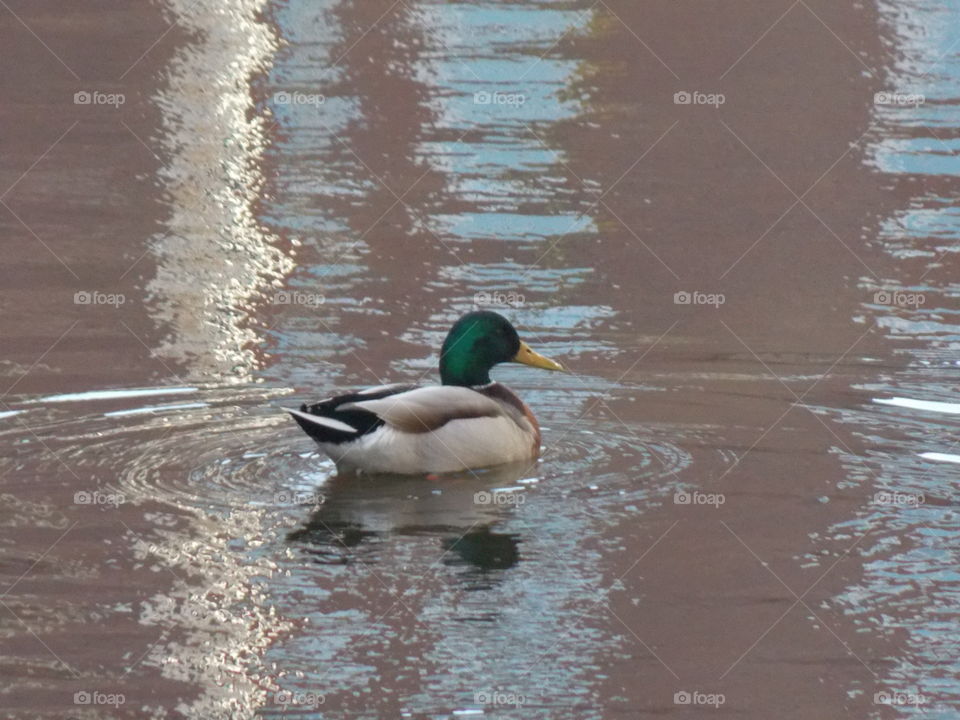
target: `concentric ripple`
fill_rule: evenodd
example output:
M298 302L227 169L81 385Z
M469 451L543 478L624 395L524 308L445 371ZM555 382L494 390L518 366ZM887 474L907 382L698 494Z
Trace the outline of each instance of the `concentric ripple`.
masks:
M177 397L175 401L139 390L111 394L96 393L12 401L9 415L1 419L0 435L18 451L2 463L30 461L41 469L63 463L96 481L96 486L124 493L126 502L160 502L184 509L229 511L239 506L282 507L321 488L335 472L333 466L289 420L282 410L286 390L254 386L211 388L168 389L165 394ZM447 488L463 483L480 488L521 482L527 490L574 497L635 499L650 488L643 480L677 475L692 461L688 453L646 429L639 435L619 424L590 421L590 427L544 426L544 451L539 462L502 469L452 474L444 478ZM406 488L412 498L417 495L409 477L360 480L382 494L385 486Z
M46 474L67 466L81 482L69 484L50 504L67 509L57 528L68 523L75 489L122 502L123 541L138 564L164 575L164 586L135 604L139 624L157 628L160 637L140 662L160 668L165 678L206 689L184 709L208 717L238 717L289 710L288 697L317 697L339 707L388 708L370 692L368 654L401 635L420 645L428 666L442 667L468 660L494 685L506 687L530 665L530 653L544 658L525 685L543 688L544 697L564 697L561 686L589 703L597 691L593 674L623 640L609 631L592 630L571 642L555 640L601 596L604 585L603 534L611 525L641 513L674 487L693 458L667 439L669 431L591 420L588 427L565 421L559 405L546 408L543 457L540 461L441 477L342 477L280 409L297 403L285 390L252 384L243 386L147 389L15 400L0 425L0 434L15 452L1 461ZM468 707L476 690L468 677L437 672L429 696L407 698L410 707L447 712ZM406 595L402 601L430 623L408 627L403 615L385 614L416 577L434 585L432 592ZM468 649L461 643L464 621L479 621ZM376 654L378 665L404 664L403 654ZM504 645L504 637L525 638L526 649ZM110 533L110 514L93 516ZM403 671L379 666L380 674Z

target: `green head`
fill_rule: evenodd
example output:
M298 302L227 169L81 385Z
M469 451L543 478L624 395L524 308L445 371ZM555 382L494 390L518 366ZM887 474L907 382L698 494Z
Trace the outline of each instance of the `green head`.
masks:
M441 350L440 367L441 380L444 385L476 386L490 383L489 371L494 365L505 362L517 362L550 370L563 370L561 365L532 351L528 345L520 339L516 330L507 319L497 313L489 311L477 311L466 314L455 323L446 337Z

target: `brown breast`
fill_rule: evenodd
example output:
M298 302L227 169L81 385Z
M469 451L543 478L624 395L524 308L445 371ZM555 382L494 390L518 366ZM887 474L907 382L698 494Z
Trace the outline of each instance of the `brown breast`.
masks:
M527 420L533 428L534 437L532 451L534 456L539 454L541 442L541 435L539 423L529 407L514 393L504 385L495 382L483 387L473 389L506 404Z

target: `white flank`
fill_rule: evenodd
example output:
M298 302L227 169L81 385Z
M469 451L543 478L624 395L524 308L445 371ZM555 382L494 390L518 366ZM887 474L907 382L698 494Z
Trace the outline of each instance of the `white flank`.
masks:
M362 470L366 472L410 474L451 472L471 468L475 469L505 463L532 460L535 456L534 433L521 428L507 416L452 420L433 432L411 433L386 425L353 441L338 444L318 443L342 470Z

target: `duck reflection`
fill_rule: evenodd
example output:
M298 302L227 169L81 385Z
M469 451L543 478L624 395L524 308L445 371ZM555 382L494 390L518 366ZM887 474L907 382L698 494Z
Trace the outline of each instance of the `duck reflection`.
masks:
M519 562L520 535L496 531L496 526L509 516L514 505L524 502L527 487L520 482L532 469L526 462L484 470L445 474L441 476L336 475L325 486L324 499L300 528L288 534L288 542L302 545L318 562L340 564L355 562L376 562L377 555L392 536L437 537L443 564L450 566L462 565L481 572L507 570Z
M457 555L445 558L445 562L450 565L466 563L482 570L498 570L507 569L515 565L519 559L519 536L515 534L495 533L488 526L477 530L473 530L459 537L445 542L445 549Z

